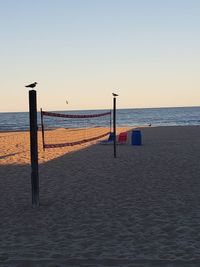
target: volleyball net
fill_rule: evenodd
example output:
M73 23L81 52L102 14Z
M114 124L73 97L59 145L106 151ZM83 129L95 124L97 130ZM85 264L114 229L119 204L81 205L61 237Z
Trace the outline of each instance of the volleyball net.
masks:
M96 142L98 140L104 139L111 131L111 111L107 112L98 113L78 114L76 112L73 114L68 114L52 112L44 111L41 108L41 122L42 132L43 148L57 148L73 146Z

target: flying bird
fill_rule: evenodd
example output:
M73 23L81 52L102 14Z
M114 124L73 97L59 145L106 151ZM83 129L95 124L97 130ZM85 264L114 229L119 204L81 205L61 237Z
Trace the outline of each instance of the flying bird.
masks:
M27 85L24 87L30 88L34 88L37 84L37 82L34 82L34 83Z
M114 97L119 95L115 93L112 93L112 94Z

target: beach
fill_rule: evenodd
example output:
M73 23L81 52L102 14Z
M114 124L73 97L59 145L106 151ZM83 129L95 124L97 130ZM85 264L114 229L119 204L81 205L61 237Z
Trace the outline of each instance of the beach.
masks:
M117 145L117 158L113 158L113 146L92 143L82 146L50 149L43 152L42 145L41 132L38 133L40 196L40 206L32 209L31 202L31 170L30 165L29 132L0 132L1 153L0 158L0 238L0 266L52 266L121 266L125 267L168 266L192 267L200 265L200 133L200 126L166 126L164 127L148 127L140 128L142 135L142 146L132 146L130 141L131 127L118 129L118 133L125 130L129 131L129 138L126 145ZM63 135L64 129L57 129L57 134Z
M30 164L30 135L29 131L20 131L14 132L13 130L9 132L0 132L0 165L11 164ZM68 142L72 142L92 137L101 135L103 133L109 132L110 128L96 128L78 129L79 128L71 129L59 128L45 131L45 143L52 144L62 144ZM109 138L107 136L101 139L72 146L67 146L47 149L43 150L42 133L39 129L38 134L38 160L39 164L49 161L62 156L68 153L75 152L97 143L100 140L105 140ZM117 134L124 131L130 131L131 127L118 127L117 130Z

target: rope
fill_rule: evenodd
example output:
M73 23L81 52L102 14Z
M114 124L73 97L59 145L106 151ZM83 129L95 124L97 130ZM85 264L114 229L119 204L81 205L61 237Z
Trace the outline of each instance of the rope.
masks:
M42 111L42 114L46 116L58 117L69 118L92 118L104 116L109 115L112 113L110 112L96 114L86 115L81 115L67 114L63 114L51 112Z
M78 141L66 143L56 144L46 144L44 145L46 149L47 148L53 148L62 147L71 146L78 145L93 141L100 139L108 135L109 133L108 131L107 133L100 135L96 137L88 138L90 139L85 139Z

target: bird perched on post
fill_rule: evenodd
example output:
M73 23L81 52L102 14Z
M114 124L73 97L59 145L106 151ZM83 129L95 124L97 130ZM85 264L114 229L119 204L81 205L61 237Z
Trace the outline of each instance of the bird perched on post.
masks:
M112 94L114 97L119 95L115 93L112 93Z
M34 82L34 83L27 85L24 87L30 88L34 88L37 84L37 82Z

